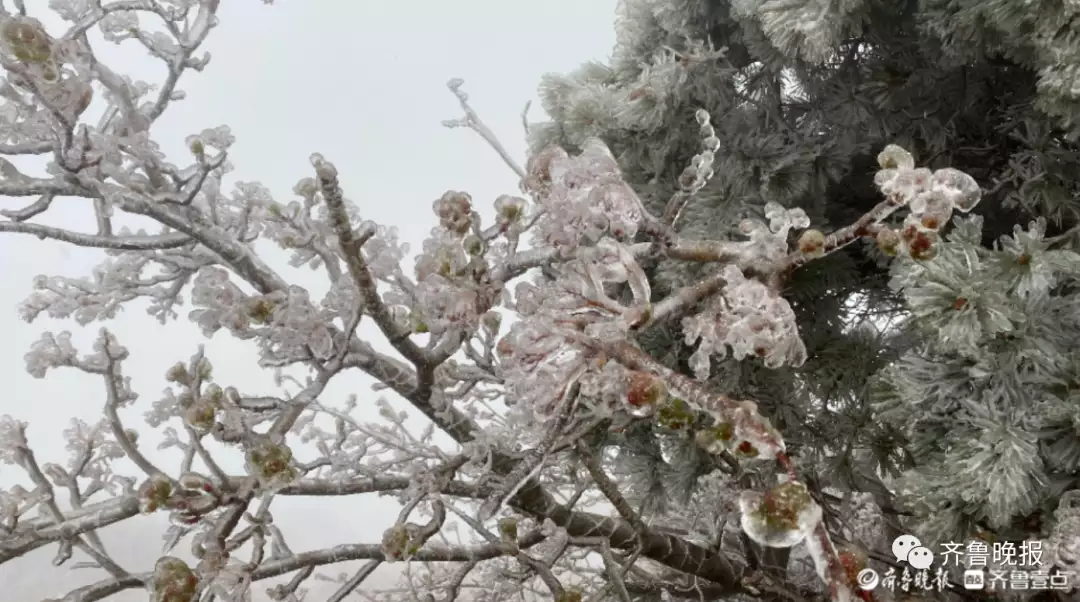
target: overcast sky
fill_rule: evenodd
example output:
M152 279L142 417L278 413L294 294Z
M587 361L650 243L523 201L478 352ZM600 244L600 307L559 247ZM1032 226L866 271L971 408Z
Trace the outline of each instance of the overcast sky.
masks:
M516 157L523 162L525 145L520 113L527 101L534 100L533 121L543 117L535 96L540 76L547 71L565 72L590 59L606 59L613 45L614 0L437 0L383 1L281 0L269 8L257 0L225 0L219 12L220 24L204 46L214 57L204 73L187 73L180 87L188 94L155 125L154 138L177 164L186 164L185 136L227 123L238 140L231 153L235 179L263 182L282 203L294 199L290 191L298 179L313 175L308 156L317 151L337 165L348 197L358 203L364 218L399 227L403 238L417 248L434 222L431 202L447 189L467 190L479 206L488 207L497 195L516 192L516 178L475 133L443 128L439 122L462 115L456 101L444 86L448 78L461 77L476 109ZM28 436L40 462L67 463L61 432L73 416L92 423L100 417L105 394L99 379L68 371L52 371L45 380L35 380L25 372L23 355L44 330L73 330L82 350L89 350L100 323L81 329L74 323L42 319L30 325L20 320L16 310L37 274L83 276L102 258L99 254L22 235L0 235L3 277L0 281L0 363L6 394L0 398L0 412L30 422ZM346 543L376 542L398 511L393 501L373 499L326 500L295 498L275 501L275 516L296 552ZM131 427L164 389L164 371L177 361L186 361L203 340L186 318L163 327L136 305L107 325L133 354L124 368L141 400L124 416ZM102 573L51 567L55 545L0 566L4 600L23 602L57 596L78 585L98 580ZM102 534L121 565L133 572L149 571L159 552L164 525L158 516L116 525ZM273 391L268 377L257 368L252 348L220 334L206 348L219 379L246 391ZM133 44L103 48L100 55L113 69L139 79L160 83L162 66ZM43 222L93 232L91 216L75 200L54 210ZM352 390L373 398L362 380L339 382L327 395L343 396ZM0 487L24 480L20 470L7 466L0 469ZM24 0L32 14L43 16L48 0ZM318 287L320 275L298 273L293 282ZM332 589L314 588L308 600L323 600ZM144 600L145 592L130 592L115 600ZM0 199L2 208L15 208L16 199ZM371 582L387 582L385 568Z

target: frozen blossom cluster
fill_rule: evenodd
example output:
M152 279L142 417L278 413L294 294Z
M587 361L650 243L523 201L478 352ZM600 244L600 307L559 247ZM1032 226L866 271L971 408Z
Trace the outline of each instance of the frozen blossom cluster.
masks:
M683 326L687 344L699 344L689 361L696 377L703 380L708 378L713 357L724 358L729 350L734 358L761 357L767 366L775 368L783 365L800 366L806 361L806 349L799 337L793 309L777 290L756 279L746 277L736 265L728 265L721 271L726 285L701 313L683 319ZM745 221L741 230L751 238L740 247L755 261L763 259L780 261L788 251L787 236L790 229L809 226L809 221L802 210L786 210L774 204L767 207L766 216L771 222L769 226L750 220Z
M574 252L579 246L595 244L607 236L620 241L632 240L642 226L645 213L637 194L622 178L617 161L605 143L596 137L584 140L580 154L571 156L566 150L556 146L549 147L531 158L526 186L541 198L544 215L538 219L533 235L535 244L557 249L565 256Z
M981 188L970 175L952 168L945 168L932 172L926 168L916 168L914 159L910 153L895 145L888 145L877 158L883 167L875 176L875 183L883 194L898 204L906 204L910 211L904 220L902 228L898 231L886 227L879 230L877 236L878 245L889 254L896 254L899 250L915 259L932 259L937 253L940 243L939 231L947 225L955 212L967 213L972 210L981 198Z
M577 546L602 555L613 583L623 580L611 546L655 536L613 488L584 443L597 431L653 421L668 429L689 429L704 452L773 467L771 480L739 497L741 531L764 547L806 546L833 601L852 601L855 590L822 516L780 434L752 400L732 399L707 384L714 360L732 356L773 368L801 366L808 357L782 283L792 269L864 238L917 261L931 261L953 211L971 211L981 189L962 171L917 169L910 154L894 145L883 151L876 180L885 199L859 222L826 235L812 226L804 211L774 203L742 222L739 240L689 241L679 234L678 213L713 176L719 141L704 108L696 113L702 144L663 215L650 214L603 140L588 137L577 149L549 145L518 168L523 196L505 195L493 200L495 219L485 224L467 192L450 190L432 203L433 228L410 272L402 267L408 251L394 229L367 221L342 189L334 164L317 154L285 205L256 183L238 183L230 194L222 191L232 137L227 128L209 128L187 139L187 166L168 164L149 135L149 125L181 96L174 84L184 70L206 66L193 52L215 24L216 0L140 3L53 2L72 30L53 38L33 18L1 14L6 94L12 102L0 117L7 138L52 159L44 176L4 173L5 194L36 199L7 215L11 230L109 250L109 258L84 280L41 276L21 315L71 317L82 324L110 319L125 304L142 298L161 322L178 318L180 306L208 338L221 330L259 347L262 366L277 371L280 396L254 395L214 371L203 350L167 370L170 387L145 416L184 457L179 469L158 467L140 452L137 430L124 425L117 410L137 401L122 368L128 352L104 329L91 355L79 354L68 333L46 334L26 353L27 370L40 379L51 369L78 369L104 383L104 420L96 425L77 424L66 434L77 460L67 468L39 467L19 421L0 417L0 461L25 468L31 487L0 492L0 559L60 541L62 564L76 547L109 575L68 599L90 601L140 583L156 602L192 602L213 595L227 602L249 600L253 582L297 570L303 576L270 590L276 600L291 600L315 566L343 560L400 561L497 563L538 574L557 602L577 600L527 548ZM380 545L301 554L292 551L267 508L278 495L329 495L342 492L397 492L405 508ZM168 513L172 523L163 554L186 542L198 562L163 556L149 573L133 577L111 560L94 530L126 512ZM361 370L417 408L431 424L416 434L401 414L382 403L383 424L362 423L352 414L355 398L338 408L325 392L332 379L351 370ZM93 25L113 42L134 38L170 67L164 88L132 81L95 62L84 31ZM552 458L572 450L582 458L596 489L620 511L620 521L581 513L554 525L563 510L547 487L577 485ZM682 326L694 379L643 352L636 337L667 321ZM93 234L56 229L32 221L59 194L93 205L100 228ZM699 261L711 269L707 277L661 296L653 289L646 266L658 257ZM289 250L292 267L306 266L327 277L328 292L320 297L293 283L256 253L259 239ZM97 519L65 514L45 493L64 486L88 498L103 491L137 503L98 507ZM208 450L209 441L238 448L245 460L244 475L227 474ZM459 517L481 543L470 547L439 543L448 515ZM693 569L671 546L640 546L637 554L684 573ZM470 107L456 80L449 85L467 114L460 122L508 156ZM96 127L79 121L95 87L104 91L110 111ZM396 354L381 353L356 333L362 320L375 325ZM160 232L133 232L118 225L126 214L156 221ZM452 576L432 573L424 595L456 590ZM163 19L169 34L139 31L135 14ZM121 480L110 464L123 456L137 466L138 477ZM459 447L449 452L434 443L436 428ZM907 214L898 232L884 221L906 206ZM364 579L343 581L340 600ZM34 505L44 516L20 526ZM236 551L249 542L254 550L245 562ZM483 525L498 514L498 536ZM729 579L716 567L705 579ZM505 312L516 320L502 329Z

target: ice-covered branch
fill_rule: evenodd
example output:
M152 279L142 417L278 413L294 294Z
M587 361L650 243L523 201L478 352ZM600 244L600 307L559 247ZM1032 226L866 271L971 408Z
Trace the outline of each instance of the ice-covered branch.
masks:
M709 391L701 384L666 367L630 343L622 342L602 346L602 351L629 368L653 374L671 387L674 396L687 402L699 410L713 414L717 424L712 430L699 432L699 437L707 449L732 449L747 457L774 458L783 471L784 481L763 496L744 493L742 499L743 529L762 545L784 547L806 540L822 579L829 585L835 602L854 600L854 584L849 582L821 516L821 511L798 481L798 476L786 454L785 444L781 435L759 411L753 402L736 400L726 395ZM775 512L779 506L791 515L791 522L779 528L778 532L766 534L754 521L771 521L774 529L779 520L771 513L766 520L755 518L757 512Z
M647 531L647 528L639 515L631 506L619 490L617 485L606 474L598 457L593 452L585 441L579 440L575 448L587 470L597 487L608 500L624 520L628 521L643 537Z
M120 362L128 356L127 351L119 346L112 334L103 330L99 340L101 353L104 357L103 375L106 382L106 400L104 412L109 421L114 436L128 458L148 476L165 474L150 462L136 447L128 430L123 427L118 411L120 406L134 399L134 394L129 391L120 371Z
M713 176L714 172L713 162L715 152L719 150L720 142L711 123L711 117L708 112L700 108L695 114L695 118L700 128L703 140L704 150L694 156L690 164L680 176L678 181L679 189L668 202L665 207L662 218L664 224L674 229L680 215L693 196L703 188Z
M13 532L0 537L0 564L21 556L52 542L94 531L137 515L139 511L139 502L133 493L103 502L86 506L75 516L70 516L58 521L54 519L30 521Z
M34 196L48 194L59 196L82 196L84 191L79 187L59 181L51 180L26 178L17 180L0 180L0 196L17 197Z
M4 144L0 144L0 155L36 155L49 153L53 151L55 144L49 141L24 141L26 142Z
M362 255L361 249L366 239L373 235L374 226L368 223L362 233L355 233L346 209L343 195L335 168L320 156L312 156L312 163L315 168L320 188L327 206L332 224L351 276L363 299L363 311L372 317L380 329L397 351L417 366L424 366L427 362L424 352L408 337L411 333L401 330L394 321L380 295L373 277Z
M258 581L283 575L310 566L322 566L357 560L382 559L383 551L381 544L343 544L327 549L298 553L286 558L265 561L251 574L251 581ZM494 559L505 554L505 545L501 543L457 546L431 545L416 552L411 559L417 562L469 562ZM116 579L108 579L76 589L61 598L53 599L45 602L95 602L125 590L143 587L154 575L149 573ZM545 536L537 532L528 534L516 543L519 549L528 549L542 542Z
M505 148L494 133L486 125L468 102L468 95L461 89L464 83L462 79L456 78L448 81L447 86L457 98L461 107L465 113L465 117L455 120L447 120L442 123L447 127L466 127L475 131L494 149L508 166L523 180L527 177L525 169L521 167L513 157Z
M0 538L0 564L30 552L48 543L94 531L137 515L141 509L137 493L130 493L104 502L86 505L75 512L69 512L59 520L55 517L21 522L18 528L12 533ZM309 496L313 497L346 496L372 493L402 491L407 489L413 484L411 478L402 476L373 476L348 479L300 478L290 483L275 493L281 496ZM464 498L483 499L490 492L475 485L456 481L448 481L440 486L439 491L445 495ZM240 475L230 475L224 485L231 489L237 489L251 477Z
M139 251L173 249L189 244L191 240L188 236L181 234L167 234L155 236L103 236L86 234L68 231L60 228L22 222L12 222L0 221L0 232L10 232L34 235L41 239L52 239L83 247L119 250Z
M64 520L63 513L56 501L53 486L39 465L33 452L27 446L20 446L15 448L15 461L26 471L44 499L44 505L50 515L59 523ZM91 545L79 534L62 532L57 540L60 544L60 548L53 562L57 565L65 563L71 556L71 549L73 545L91 557L102 568L117 578L124 578L128 573L117 564L106 552ZM5 538L0 540L0 544L4 543Z

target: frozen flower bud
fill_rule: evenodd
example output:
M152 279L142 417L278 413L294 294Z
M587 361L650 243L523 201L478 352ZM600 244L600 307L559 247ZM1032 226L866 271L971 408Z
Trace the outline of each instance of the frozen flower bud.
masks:
M797 527L799 513L814 502L804 484L791 481L777 486L764 493L759 511L763 513L769 524L777 528L791 529Z
M496 345L496 351L499 357L504 361L509 361L513 357L515 350L514 342L508 337L502 337Z
M77 116L81 116L88 108L92 101L94 96L93 88L89 85L85 85L81 94L73 107L74 114Z
M694 422L696 417L694 412L690 406L683 400L678 398L670 398L657 410L657 422L662 426L674 430L680 430L686 428Z
M27 63L45 63L52 58L52 41L40 23L32 19L10 19L3 26L2 31L3 39L17 60Z
M544 191L552 182L552 176L551 171L554 164L569 157L566 151L557 145L550 145L528 159L526 168L527 176L525 184L527 189L537 191Z
M768 229L763 223L757 220L748 218L741 221L738 226L741 233L750 237L767 231Z
M441 226L451 232L462 235L468 232L472 217L471 196L464 192L454 191L447 191L437 200L433 204L433 210L440 220Z
M185 385L189 384L190 380L190 376L185 365L181 362L177 362L166 372L165 379L169 382Z
M756 458L761 455L760 450L749 441L741 441L735 448L735 455L746 458Z
M429 332L430 328L424 319L423 315L419 310L415 310L409 314L409 320L411 329L415 333L421 334Z
M218 507L220 501L210 492L187 490L182 490L170 497L166 507L174 512L170 516L171 523L179 525L193 524Z
M920 219L921 226L930 230L939 230L946 223L948 216L942 213L927 212Z
M417 528L410 524L396 524L384 532L381 547L385 559L390 562L401 560L408 560L419 551L420 543L417 536Z
M501 324L501 314L496 311L492 310L487 312L482 316L481 321L483 328L492 334L496 334L499 332Z
M126 437L133 445L137 445L139 437L139 433L135 430L130 428L123 430Z
M718 454L729 449L734 437L734 428L732 424L728 422L720 422L712 428L703 429L697 432L695 436L695 441L701 448L710 453Z
M880 187L884 194L899 196L902 202L911 203L913 212L918 213L922 211L918 206L923 195L930 190L931 172L924 168L900 171L890 180Z
M503 541L510 543L516 543L518 536L518 523L516 519L512 517L507 517L499 520L498 525L498 529Z
M197 157L202 157L205 153L205 146L202 140L198 138L195 138L190 141L189 147L192 153Z
M888 256L895 256L900 248L901 240L900 235L894 230L884 226L876 235L876 242L879 249Z
M177 558L167 556L161 558L156 562L151 580L152 602L192 602L197 592L198 578L194 571L183 561Z
M636 408L651 408L666 400L667 389L663 380L651 374L644 372L636 371L630 373L630 380L628 388L627 399L628 404Z
M187 490L203 493L214 493L214 486L211 480L202 475L194 472L188 472L181 475L178 480L181 487Z
M915 165L914 158L908 151L897 145L893 144L889 144L880 152L877 158L878 162L882 169L888 169L909 170L914 169Z
M284 486L291 482L296 476L296 469L293 465L291 449L283 444L276 444L268 440L263 440L250 447L246 454L246 468L248 472L257 478L264 487L276 488Z
M207 387L201 399L210 404L216 408L220 408L225 394L224 390L218 384L212 384Z
M761 545L772 547L791 547L804 540L821 520L821 509L813 500L805 486L797 482L785 482L762 494L749 491L743 493L740 497L741 525L745 533L753 540Z
M583 593L580 589L573 587L564 590L557 598L555 602L583 602Z
M255 297L245 301L245 313L255 324L267 324L272 320L276 306L274 302L264 297Z
M813 257L821 256L824 252L825 240L825 236L820 230L812 229L808 229L802 233L797 244L800 252Z
M952 216L953 204L947 194L939 188L935 188L920 194L911 203L912 216L918 221L921 228L937 230L944 226Z
M981 189L975 180L969 174L953 168L943 168L933 173L932 180L932 185L934 189L942 191L949 199L955 209L965 213L970 211L981 201Z
M517 222L524 214L526 206L526 200L517 197L506 195L501 195L495 199L494 203L497 219L500 224L511 224Z
M929 261L938 255L938 248L939 236L934 231L917 231L908 244L908 251L911 258L920 261Z
M463 249L471 256L480 256L484 251L484 244L481 238L473 234L469 234L463 241Z
M699 125L703 126L710 123L710 114L704 109L697 109L695 113L695 118Z
M149 514L166 505L173 492L173 487L171 481L164 475L158 474L150 477L140 485L136 492L136 495L139 502L140 512L145 514Z
M207 400L201 399L185 409L184 417L185 423L194 429L198 434L203 435L208 434L212 429L216 421L216 416L217 408Z

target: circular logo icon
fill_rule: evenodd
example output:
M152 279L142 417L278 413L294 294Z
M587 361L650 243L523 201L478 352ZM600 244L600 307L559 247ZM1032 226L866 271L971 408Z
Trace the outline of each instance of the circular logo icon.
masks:
M870 591L876 588L880 581L878 573L873 569L867 568L860 571L857 575L857 583L860 589L866 591Z

